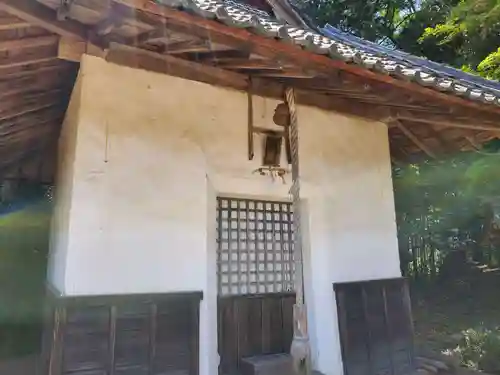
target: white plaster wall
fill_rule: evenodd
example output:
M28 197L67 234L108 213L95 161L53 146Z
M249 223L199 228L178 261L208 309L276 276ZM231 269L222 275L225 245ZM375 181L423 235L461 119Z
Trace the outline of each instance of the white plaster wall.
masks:
M81 79L77 78L63 124L58 145L58 160L56 180L55 206L51 226L50 244L48 270L48 280L49 284L56 289L55 292L63 292L65 282L66 258L68 247L69 232L73 182L75 153L76 149L76 139L79 115L81 87Z
M81 67L80 101L76 147L61 154L62 159L74 157L73 170L61 164L62 174L73 175L68 220L71 224L54 233L54 243L65 244L65 257L54 257L52 274L65 276L50 278L57 288L67 295L119 293L139 293L202 290L205 296L201 309L200 369L202 375L217 374L216 337L215 213L216 194L246 195L280 199L286 198L289 186L251 173L259 165L260 153L252 163L247 160L247 100L245 94L158 74L116 66L94 57L84 56ZM341 365L332 282L400 276L387 131L385 125L353 119L307 107L299 107L301 172L306 214L304 220L306 236L305 256L306 296L315 367L328 375L341 374ZM276 102L255 97L255 126L270 126Z

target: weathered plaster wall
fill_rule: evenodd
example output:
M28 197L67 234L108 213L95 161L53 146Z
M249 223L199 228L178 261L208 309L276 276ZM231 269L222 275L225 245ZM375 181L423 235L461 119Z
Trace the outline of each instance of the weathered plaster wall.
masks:
M78 125L80 109L81 89L81 77L77 78L63 124L58 146L58 161L56 179L56 183L55 206L51 226L51 230L50 253L48 267L48 281L50 285L63 288L65 282L66 258L69 242L70 212L71 207L75 157L77 129Z
M117 293L138 293L203 290L205 298L202 304L200 367L202 375L216 374L217 363L216 346L215 201L217 194L239 195L283 199L287 197L290 179L287 185L251 173L259 165L260 153L252 163L247 160L247 100L245 94L158 74L116 66L94 57L85 56L81 64L79 110L70 108L66 127L70 128L76 115L78 126L76 144L61 151L61 175L70 175L72 179L61 179L62 191L70 190L70 205L63 199L60 204L69 215L53 235L53 243L65 257L54 255L50 280L62 293L70 295ZM315 367L329 375L340 374L341 366L335 306L332 283L336 281L358 280L399 276L399 267L387 131L385 125L353 119L307 107L299 107L300 151L303 193L305 198L305 273L311 335ZM255 97L255 118L257 126L270 126L276 102Z

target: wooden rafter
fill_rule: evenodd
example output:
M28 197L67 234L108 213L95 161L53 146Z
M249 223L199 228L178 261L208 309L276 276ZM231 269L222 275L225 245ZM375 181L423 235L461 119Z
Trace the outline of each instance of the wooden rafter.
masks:
M17 68L26 66L34 64L38 64L43 63L55 61L57 60L56 54L51 51L42 53L38 56L34 56L30 55L29 57L25 58L9 58L5 61L0 61L0 75L6 74L10 71L14 70Z
M191 79L209 83L217 82L227 86L242 90L246 90L248 83L247 76L213 67L208 66L170 56L143 50L135 47L111 43L109 52L106 57L108 61L122 65L130 66Z
M187 40L183 41L168 43L164 44L164 52L167 54L174 54L193 53L210 51L211 49L210 43L208 41L198 40Z
M276 78L281 78L285 79L289 78L302 79L309 79L315 77L315 75L311 73L304 72L303 70L297 69L288 69L283 69L278 71L266 70L259 72L251 73L255 76L261 77Z
M429 156L432 158L436 158L436 154L428 147L412 132L403 124L399 120L398 122L397 120L393 122L396 127L409 139L418 147Z
M215 42L247 50L272 59L285 59L298 65L325 72L327 74L333 70L339 69L363 80L368 80L383 86L396 87L420 96L440 100L444 102L495 113L500 115L500 108L493 106L488 106L458 97L420 86L413 83L370 71L366 69L324 56L311 53L296 46L280 42L254 34L244 29L231 28L220 23L148 1L140 0L113 0L116 2L167 19L169 28L177 31L188 32L201 37L209 37Z
M32 57L26 59L21 63L14 66L9 66L9 64L0 64L0 75L3 77L20 75L24 75L34 73L39 69L57 66L60 62L57 58L57 56L53 56L49 58L43 58L41 62L40 59L35 56L34 58Z
M0 42L0 51L4 51L16 49L16 50L28 48L34 48L57 44L58 40L59 40L59 36L55 35L50 35L52 36L47 36L26 38L13 40L3 41Z
M344 75L356 80L355 77L370 81L376 86L386 84L386 88L397 87L408 92L424 97L437 99L449 103L490 112L500 113L500 109L460 98L380 74L369 71L365 69L323 56L317 55L303 50L298 47L253 34L247 30L233 28L180 11L144 0L114 0L115 5L122 6L122 11L146 18L160 24L160 19L164 19L163 24L171 30L197 36L201 38L209 38L213 42L252 52L270 59L290 63L327 74L331 74L339 70L345 71ZM0 0L0 9L33 24L58 34L85 39L87 34L84 26L74 21L58 21L53 11L35 2L28 0Z
M480 145L475 141L473 137L469 136L466 136L464 137L466 140L474 149L479 150L481 149Z
M72 37L80 39L86 39L87 35L87 31L84 26L74 21L58 21L56 12L44 6L36 1L26 0L0 0L0 10L4 11L19 18L32 25L41 27L58 35Z
M116 14L111 13L109 16L100 22L94 27L94 31L97 35L102 36L108 35L109 34L115 29L123 24L123 20L115 15Z
M30 24L27 22L19 19L15 17L0 17L0 31L17 29L30 27Z
M241 70L248 69L271 70L280 70L286 68L287 66L275 61L260 59L234 58L226 59L220 61L216 61L218 66L228 69L236 69Z
M164 27L160 27L153 30L145 32L133 38L133 44L138 45L149 42L155 42L170 39L173 33L169 31ZM183 39L189 39L187 36Z
M44 93L43 95L35 100L21 102L21 104L13 105L9 108L5 110L0 110L0 121L6 120L12 118L20 116L39 111L45 109L60 105L61 100L60 99L58 90L55 94L48 95Z
M496 122L480 119L482 118L463 117L450 114L424 113L418 113L418 114L403 110L395 112L393 117L401 120L405 120L418 123L430 124L439 127L449 127L475 130L479 130L496 132L500 132L500 120Z

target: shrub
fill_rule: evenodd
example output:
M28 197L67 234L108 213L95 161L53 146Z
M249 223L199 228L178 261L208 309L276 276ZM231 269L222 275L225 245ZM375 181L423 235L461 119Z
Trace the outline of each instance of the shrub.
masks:
M500 329L493 330L481 328L482 329L471 329L473 328L463 331L458 344L453 352L457 355L464 366L491 373L500 374Z

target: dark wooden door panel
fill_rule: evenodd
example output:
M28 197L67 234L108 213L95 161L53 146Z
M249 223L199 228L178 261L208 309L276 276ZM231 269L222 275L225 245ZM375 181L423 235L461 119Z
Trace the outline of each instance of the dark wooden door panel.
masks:
M285 353L289 351L293 334L293 307L296 296L291 293L219 297L218 302L218 347L220 358L219 374L233 374L239 370L240 362L242 358L260 355Z
M403 375L411 373L414 368L413 337L413 329L408 290L405 279L401 278L380 280L334 284L336 296L343 362L345 375Z
M113 296L70 298L57 298L52 301L47 326L52 332L52 340L46 339L44 351L47 355L45 375L198 375L199 345L199 305L202 293L191 293L138 296Z

